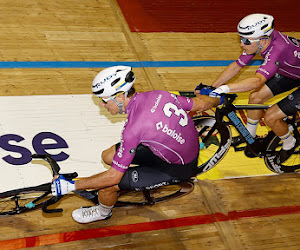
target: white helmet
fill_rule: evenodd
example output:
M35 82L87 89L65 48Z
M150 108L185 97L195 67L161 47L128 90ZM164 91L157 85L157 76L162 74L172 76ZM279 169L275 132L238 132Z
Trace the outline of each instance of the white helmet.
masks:
M113 96L118 93L123 92L127 93L125 92L129 91L133 84L135 80L135 77L131 67L127 66L112 66L114 67L110 67L103 70L99 73L97 75L94 79L92 85L92 90L95 95L101 98L104 97L109 97Z
M245 38L258 38L264 36L270 36L272 33L274 29L274 20L273 16L265 14L252 14L243 18L239 23L237 27L238 33L241 36Z

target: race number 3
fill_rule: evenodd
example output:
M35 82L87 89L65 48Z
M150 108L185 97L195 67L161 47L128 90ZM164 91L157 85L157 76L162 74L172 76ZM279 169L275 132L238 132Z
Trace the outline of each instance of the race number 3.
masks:
M181 117L179 121L179 124L184 127L185 126L188 124L188 117L186 112L182 109L178 109L178 108L175 104L171 103L166 103L164 106L163 111L166 116L170 118L172 115L173 114L174 114L179 117Z
M299 39L292 37L288 36L288 39L297 47L299 47L300 45L300 39Z

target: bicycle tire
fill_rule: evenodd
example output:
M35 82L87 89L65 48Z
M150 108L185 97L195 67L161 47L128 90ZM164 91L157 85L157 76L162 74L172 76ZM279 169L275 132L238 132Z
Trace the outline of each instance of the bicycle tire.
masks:
M13 215L22 213L30 211L41 208L46 201L51 197L51 183L47 183L38 186L18 189L0 193L0 216L7 215Z
M199 153L198 164L198 175L208 171L219 163L228 152L231 144L232 138L232 133L230 128L228 125L220 124L216 123L215 117L211 116L198 116L193 118L194 123L199 135L200 149Z
M193 191L194 187L194 183L191 181L187 181L189 182L185 182L172 185L168 185L149 190L139 191L126 191L120 192L117 202L115 206L118 207L131 206L135 206L152 205L161 202L181 197L188 194Z
M281 139L274 134L274 136L271 140L269 144L267 146L267 150L266 154L264 158L265 164L270 171L277 173L286 173L299 172L300 170L300 145L298 145L291 157L284 162L280 164L276 161L276 155L277 157L282 147L282 144ZM298 119L295 123L296 126L298 131L300 132L300 120ZM299 142L300 138L299 137L298 139L296 135L294 135L298 142Z

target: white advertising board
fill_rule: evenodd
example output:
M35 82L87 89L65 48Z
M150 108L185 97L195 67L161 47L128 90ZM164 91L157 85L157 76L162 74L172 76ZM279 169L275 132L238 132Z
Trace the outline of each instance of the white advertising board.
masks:
M22 187L36 185L51 181L52 176L47 164L40 160L30 161L30 155L37 153L46 153L55 157L58 161L62 173L73 172L77 172L81 178L107 170L101 162L101 152L112 145L119 141L122 128L126 119L124 115L110 116L108 112L97 105L99 101L97 98L91 95L52 95L50 96L26 96L0 97L0 181L0 192Z

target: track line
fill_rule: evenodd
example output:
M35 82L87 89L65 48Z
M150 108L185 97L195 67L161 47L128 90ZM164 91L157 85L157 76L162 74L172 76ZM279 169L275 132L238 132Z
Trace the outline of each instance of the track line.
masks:
M112 62L104 61L26 61L0 62L0 68L53 68L104 68L119 65L124 65L133 67L137 68L166 67L210 67L227 66L235 60L207 60L205 61L124 61L126 62L118 61L110 61ZM256 66L262 64L263 60L254 60L250 62L249 66Z
M0 241L0 246L1 250L17 249L24 248L41 246L52 245L62 243L99 238L121 235L144 232L160 230L180 227L200 225L203 224L208 224L216 222L230 221L258 217L268 217L280 215L295 214L300 213L300 206L285 206L283 207L278 207L257 209L238 211L231 211L226 215L221 213L217 213L197 216L193 216L173 219L150 222L132 224L106 227L102 228L90 229L61 233L37 236L14 239Z

